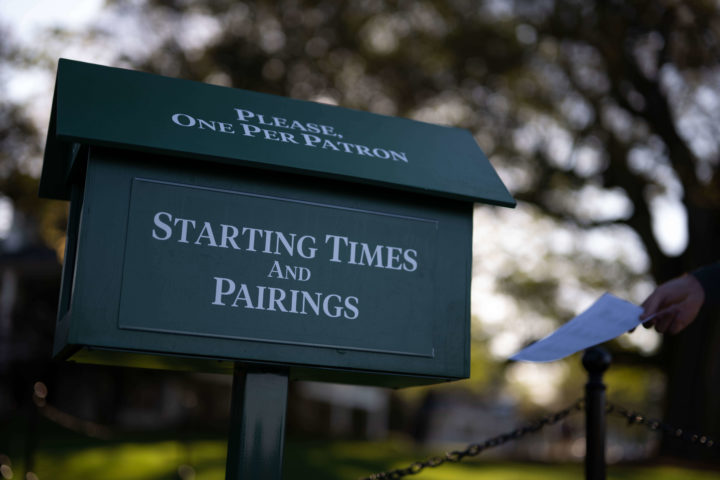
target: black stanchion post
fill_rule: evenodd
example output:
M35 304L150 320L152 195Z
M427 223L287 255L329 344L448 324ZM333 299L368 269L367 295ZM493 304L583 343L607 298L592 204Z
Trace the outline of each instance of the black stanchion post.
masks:
M595 347L585 351L581 362L588 373L588 381L585 388L586 427L586 443L585 476L586 480L606 480L605 449L605 386L603 382L603 374L610 364L611 356L604 348Z

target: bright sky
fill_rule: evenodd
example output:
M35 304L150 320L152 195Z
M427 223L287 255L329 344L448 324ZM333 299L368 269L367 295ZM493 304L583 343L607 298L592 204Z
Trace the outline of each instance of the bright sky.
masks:
M54 27L60 27L68 29L80 29L94 18L101 10L105 0L2 0L0 4L0 21L4 27L9 28L14 39L21 44L33 45L41 35L43 29ZM26 99L36 96L39 89L46 89L47 75L39 75L31 70L22 72L11 72L8 82L4 87L8 95L15 98ZM53 45L52 50L43 46L43 49L51 50L51 54L65 55L69 46L61 45Z
M22 40L27 41L38 28L56 25L71 28L82 26L98 12L104 4L104 0L3 0L0 4L0 16L5 24L10 26L14 32Z
M0 5L0 21L4 27L9 29L16 41L31 44L41 29L56 26L72 29L82 28L88 22L101 10L105 0L1 0ZM50 94L43 95L43 92L51 91L50 79L46 74L32 71L26 72L11 71L2 79L8 81L2 87L3 94L15 99L34 99L30 108L33 115L46 117L49 113ZM12 210L8 201L0 195L0 240L9 234L13 219Z

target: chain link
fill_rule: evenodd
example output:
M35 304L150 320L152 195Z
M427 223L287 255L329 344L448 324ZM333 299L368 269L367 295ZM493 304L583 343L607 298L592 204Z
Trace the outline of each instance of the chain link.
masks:
M585 409L585 399L580 399L570 406L510 432L493 437L480 444L470 444L465 450L448 452L443 456L432 457L423 461L416 462L407 467L373 474L361 480L393 480L416 474L429 467L437 467L446 463L457 463L468 457L473 457L488 449L500 446L511 441L519 439L529 434L535 433L547 426L556 424L566 418L571 414ZM680 428L674 427L657 419L652 419L643 414L629 410L623 407L607 402L606 407L606 413L622 417L628 421L628 425L644 425L654 431L660 431L676 438L709 448L718 447L718 443L706 435L688 432Z
M629 425L644 425L649 429L653 431L660 431L670 436L695 444L709 448L717 447L718 443L706 435L689 432L681 428L677 428L659 420L650 418L645 415L608 402L606 405L606 413L615 415L626 419Z
M469 444L466 449L448 452L442 456L435 456L422 461L415 462L407 467L370 475L361 480L394 480L419 473L426 468L433 468L448 463L457 463L468 457L474 457L486 450L491 449L540 431L545 427L556 424L574 413L585 409L585 399L581 398L568 407L511 431L488 439L482 443ZM627 420L628 425L644 425L652 431L660 431L675 438L708 448L717 448L720 444L706 435L690 432L615 404L607 401L605 410L608 415L619 416ZM81 431L90 436L105 437L109 436L109 431L104 427L80 420L56 409L46 403L44 396L34 394L33 399L41 413L51 420L75 431Z
M413 463L407 467L374 474L361 480L393 480L416 474L429 467L437 467L446 463L457 463L468 457L474 457L486 450L500 446L541 430L546 426L553 425L563 420L573 413L584 409L584 399L579 399L569 407L541 418L536 421L516 429L510 432L493 437L482 443L469 445L465 450L448 452L443 456L438 456Z

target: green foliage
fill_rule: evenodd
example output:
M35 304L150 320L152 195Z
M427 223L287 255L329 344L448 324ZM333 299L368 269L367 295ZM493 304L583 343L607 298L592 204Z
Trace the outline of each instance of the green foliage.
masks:
M609 370L605 376L605 381L610 387L608 394L617 403L633 408L643 409L647 413L653 406L657 406L661 400L663 395L664 378L662 372L655 368L648 368L618 366Z

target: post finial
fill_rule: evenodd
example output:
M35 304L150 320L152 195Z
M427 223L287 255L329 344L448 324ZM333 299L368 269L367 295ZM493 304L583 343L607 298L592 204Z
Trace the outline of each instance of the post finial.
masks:
M582 363L585 369L590 373L603 373L610 365L612 358L611 354L606 349L596 346L586 350L582 358Z

